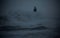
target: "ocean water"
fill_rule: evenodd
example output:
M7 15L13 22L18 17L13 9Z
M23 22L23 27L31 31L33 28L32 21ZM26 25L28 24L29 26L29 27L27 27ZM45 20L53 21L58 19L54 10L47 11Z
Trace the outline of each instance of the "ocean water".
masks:
M59 16L58 15L58 2L53 0L8 0L10 1L6 0L1 0L1 7L0 20L0 35L1 37L0 38L53 38L57 35L58 35L57 31L58 21ZM37 10L36 12L33 11L35 6ZM25 29L24 30L24 28L25 28ZM27 28L27 29L26 30L26 28ZM46 28L46 29L45 30L45 28ZM22 29L22 30L21 31L21 29ZM32 31L32 29L33 29L33 30Z
M57 35L57 32L54 32L55 31L56 25L57 23L56 22L57 20L56 20L57 18L55 19L55 17L54 18L50 17L50 20L48 16L47 18L41 18L41 16L40 17L38 17L40 15L36 16L37 14L35 14L33 13L33 14L30 14L28 13L28 14L25 13L25 14L23 13L21 15L24 15L20 17L20 16L18 16L18 14L15 14L15 12L14 12L13 13L11 12L12 13L7 15L8 18L7 19L8 19L8 21L5 21L5 24L3 26L6 26L7 25L7 26L11 26L10 28L11 28L11 30L10 29L8 29L9 27L6 27L8 30L7 30L4 28L6 30L0 31L1 32L1 34L3 36L3 38L53 38L55 35ZM36 27L40 27L38 29L30 30L28 28L32 29L31 28L36 28ZM25 29L25 30L18 30L18 29L27 28L28 30ZM31 16L28 19L28 16L24 16L29 14ZM18 21L18 18L22 18L23 20L20 20ZM47 29L44 29L41 26L46 27ZM26 18L27 20L24 19ZM26 17L24 18L24 17ZM27 20L29 20L27 21ZM14 29L16 29L14 30ZM18 13L18 12L17 12ZM13 14L14 14L14 15ZM13 16L12 16L13 15ZM30 18L30 19L29 19ZM40 18L41 18L41 19ZM24 20L24 21L23 21ZM3 23L3 22L2 23ZM13 26L13 27L12 26ZM12 27L12 28L11 27ZM3 29L3 28L2 28ZM13 30L12 29L13 29ZM39 29L39 30L38 29Z

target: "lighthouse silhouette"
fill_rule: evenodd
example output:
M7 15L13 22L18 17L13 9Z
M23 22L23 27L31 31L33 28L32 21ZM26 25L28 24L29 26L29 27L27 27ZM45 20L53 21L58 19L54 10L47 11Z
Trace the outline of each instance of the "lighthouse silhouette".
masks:
M36 12L37 12L37 9L35 5L33 11Z

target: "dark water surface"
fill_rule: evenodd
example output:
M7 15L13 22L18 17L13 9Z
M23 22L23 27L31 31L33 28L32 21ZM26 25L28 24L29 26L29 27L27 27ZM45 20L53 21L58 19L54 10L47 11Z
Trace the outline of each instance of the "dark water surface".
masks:
M59 37L60 34L60 30L59 32L60 29L60 25L59 27L60 23L60 19L59 15L60 17L59 12L59 7L58 9L59 5L59 1L57 0L1 0L0 4L1 3L0 17L0 38L59 38L60 36Z

